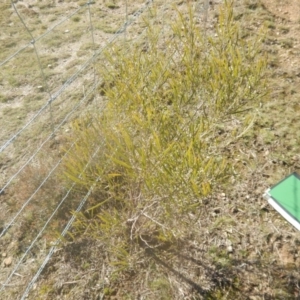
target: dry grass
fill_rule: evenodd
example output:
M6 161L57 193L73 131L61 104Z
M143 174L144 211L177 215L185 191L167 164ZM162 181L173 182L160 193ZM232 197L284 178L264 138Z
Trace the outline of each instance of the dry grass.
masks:
M99 240L83 237L66 243L55 255L44 271L31 297L37 299L222 299L299 299L300 242L298 233L264 202L261 196L265 189L292 171L300 171L299 140L299 100L300 84L298 22L293 19L289 8L293 2L280 2L281 7L286 6L288 14L276 10L275 0L251 0L236 2L236 18L242 24L244 37L251 36L264 22L267 28L263 48L268 54L268 76L270 93L268 101L261 103L257 117L251 130L247 131L243 138L228 145L222 154L233 163L234 173L229 184L221 187L203 201L198 217L189 228L190 233L163 249L143 249L133 258L127 271L112 274L117 265L112 264L111 255ZM25 122L35 109L39 108L47 96L45 91L38 92L34 83L29 89L26 83L28 73L34 81L36 64L29 69L21 69L19 75L1 68L0 115L1 136L14 131ZM49 213L62 192L59 180L53 177L41 192L13 229L1 239L1 254L13 255L14 263L24 251ZM14 186L1 196L1 220L7 220L41 181L53 163L61 155L65 142L64 132L70 128L66 124L57 139L46 145L38 159L26 169ZM48 242L52 241L68 217L69 207L65 207L44 237L18 271L22 277L16 276L12 284L1 297L5 299L16 299L24 289L23 284L31 277L49 248ZM65 77L61 75L67 66L72 70L76 65L76 61L91 53L90 39L80 40L80 36L75 36L81 41L70 50L43 53L43 64L50 84L55 90L55 82L64 83ZM11 166L18 168L18 161L22 161L42 139L42 135L50 131L48 111L32 132L27 131L19 143L9 149L9 153L0 154L0 179L3 183L12 171ZM35 33L40 33L63 17L67 7L71 11L77 2L65 0L63 5L39 1L35 7L21 9ZM1 29L11 37L1 36L1 60L25 43L28 37L12 13L8 4L4 2L1 6ZM113 32L116 28L115 23L122 8L122 1L104 1L105 10L95 5L95 15L100 16L99 22L95 24L99 46L108 39L109 34L100 31L101 26L107 26L104 30ZM68 111L73 102L80 98L82 91L81 86L72 97L72 90L57 104L56 111ZM79 28L86 17L82 15L79 19L69 21L71 28ZM209 26L218 8L215 4L215 11L209 11L208 30L214 30ZM95 205L99 199L96 193L89 198L89 205ZM219 136L221 140L224 136L224 127L220 123ZM58 38L65 38L64 29L55 33ZM12 268L3 268L2 281ZM121 261L127 253L114 253ZM34 57L25 52L23 58L33 60ZM78 190L72 196L75 205L78 196ZM108 8L109 3L121 8ZM105 16L111 17L111 22L104 20ZM72 36L65 45L72 44Z
M56 92L66 80L78 70L94 51L92 42L87 9L83 9L78 15L74 15L71 19L56 27L54 31L38 40L35 45L39 53L40 61L47 83L43 81L33 46L28 47L7 63L1 67L0 80L1 93L0 100L0 123L1 131L0 135L1 145L14 133L24 125L46 102L49 98L48 92ZM23 134L0 155L0 181L1 187L28 160L33 153L51 133L53 124L59 124L67 114L83 97L93 82L93 68L89 67L80 75L79 80L70 86L52 105L52 118L48 107ZM60 130L41 149L39 154L20 173L13 182L1 195L1 227L7 224L24 203L37 188L48 173L62 155L62 149L68 145L65 136L70 126L65 123ZM55 177L59 170L57 171L38 192L10 230L1 240L2 254L12 256L14 265L22 255L66 191ZM26 24L35 38L64 18L67 14L76 9L78 4L85 4L85 1L66 1L62 3L29 1L25 4L20 2L16 5ZM20 48L29 42L31 38L9 4L3 3L1 7L1 42L2 50L0 56L1 62ZM125 20L125 12L124 7L114 11L124 16L123 20L106 10L98 20L98 12L104 8L103 2L91 6L91 10L94 28L95 47L100 48L112 36L96 28L102 24L114 24L116 19L121 25ZM42 238L30 253L35 257L43 257L51 242L57 235L56 229L61 231L65 220L69 217L71 208L69 204L62 207L49 226ZM21 264L19 271L23 274L22 281L12 285L12 289L2 296L10 299L16 297L25 281L36 269L40 261L33 262L30 258ZM89 96L68 121L74 119L83 109L87 102L91 103L84 111L94 110L91 102L96 98ZM128 1L131 12L139 7L140 2ZM5 280L12 268L3 269L1 280ZM77 198L76 193L69 196L74 198L72 203L77 204Z

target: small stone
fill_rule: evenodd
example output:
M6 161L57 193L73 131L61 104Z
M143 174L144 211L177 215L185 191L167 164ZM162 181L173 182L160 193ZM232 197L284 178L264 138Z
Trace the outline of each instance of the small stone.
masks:
M6 257L8 255L6 253L2 253L2 257Z
M41 92L45 91L44 90L44 86L40 85L36 87L38 88L37 89Z
M220 195L222 198L226 198L226 194L225 193L221 193Z
M63 32L67 33L69 32L69 31L68 29Z
M228 247L227 245L227 251L228 253L232 253L233 252L233 248L230 244Z
M12 263L12 257L9 257L3 260L3 266L5 267L9 267Z
M50 64L48 64L48 68L52 68L52 65Z

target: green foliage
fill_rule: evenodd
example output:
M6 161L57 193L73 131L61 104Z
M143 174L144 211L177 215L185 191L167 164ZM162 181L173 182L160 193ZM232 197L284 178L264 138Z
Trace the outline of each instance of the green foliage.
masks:
M239 25L235 23L231 4L227 2L221 11L215 33L211 35L203 30L197 22L191 7L187 14L179 12L177 20L172 23L172 39L163 42L160 25L149 25L145 52L136 45L116 45L107 53L107 60L100 69L105 83L99 92L106 97L107 105L92 121L83 120L74 124L74 137L79 139L65 162L65 176L85 191L94 185L93 198L97 200L86 212L78 214L72 235L84 234L104 242L115 270L126 272L135 268L135 257L139 255L141 247L164 249L186 234L196 219L204 197L208 196L218 184L226 184L230 175L230 162L223 154L224 147L241 136L251 124L254 109L265 93L263 75L266 59L261 55L259 38L243 40L240 35ZM221 125L223 134L218 134ZM100 150L95 154L97 146Z
M78 16L74 16L72 19L72 21L77 22L78 22L82 19Z
M168 279L164 277L159 277L155 279L149 284L150 289L157 292L158 294L159 299L164 300L172 299L171 292L171 288L170 283Z
M112 9L116 9L120 7L117 5L115 0L111 1L107 1L109 2L105 1L105 5L109 8Z
M228 267L232 264L230 255L229 254L226 250L227 249L220 249L220 247L214 246L212 246L209 250L209 255L216 265L220 268Z

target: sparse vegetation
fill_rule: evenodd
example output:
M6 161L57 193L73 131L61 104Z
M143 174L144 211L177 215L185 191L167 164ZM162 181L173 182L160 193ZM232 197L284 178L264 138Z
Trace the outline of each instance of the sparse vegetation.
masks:
M219 186L228 183L232 173L232 161L224 153L224 148L245 134L251 124L256 105L266 95L263 77L266 59L261 55L259 38L245 40L241 38L238 23L234 22L231 4L227 3L220 13L215 36L208 36L195 21L194 11L190 8L187 15L178 12L178 17L171 26L173 39L163 43L160 39L161 28L157 26L148 28L147 51L143 52L134 45L124 51L123 45L109 50L108 63L101 70L106 83L102 88L107 100L107 106L90 125L74 127L74 136L80 139L65 162L67 177L86 190L94 185L94 204L85 212L78 214L71 236L78 239L82 236L98 240L105 247L112 269L110 277L117 278L128 272L139 273L140 264L144 261L144 251L174 247L189 236L190 228L197 222L203 207L203 199L209 196ZM99 151L90 167L85 169L96 145L100 145ZM218 264L227 265L224 257L218 252ZM223 134L219 135L221 125Z
M0 196L0 224L1 229L37 188L57 161L68 151L70 142L79 139L71 154L35 195L20 217L0 240L2 264L1 280L3 284L12 269L74 181L74 188L1 295L1 300L19 298L78 204L92 184L94 188L68 236L55 252L29 295L30 299L238 299L294 299L299 297L299 234L267 205L261 196L265 189L292 171L300 171L299 138L297 133L300 124L296 114L299 109L299 51L297 0L253 0L235 1L233 10L221 10L217 0L209 4L207 20L203 25L203 12L197 1L172 1L159 1L112 45L96 63L97 77L104 79L98 90L77 109L84 114L80 117L72 116L43 147L40 152ZM0 140L4 141L21 127L48 101L48 90L41 76L32 44L0 69ZM86 7L36 42L43 70L51 92L55 92L94 52L88 11ZM92 86L94 75L92 66L52 104L52 121L49 108L0 157L0 188L51 132L51 122L57 125ZM16 1L17 7L35 38L87 1L31 1ZM90 5L96 51L100 49L125 20L124 0L95 1ZM8 2L0 4L1 45L0 62L28 43L30 38ZM144 0L127 0L129 19ZM99 145L99 151L83 173L83 168ZM11 265L4 265L5 258L13 259Z

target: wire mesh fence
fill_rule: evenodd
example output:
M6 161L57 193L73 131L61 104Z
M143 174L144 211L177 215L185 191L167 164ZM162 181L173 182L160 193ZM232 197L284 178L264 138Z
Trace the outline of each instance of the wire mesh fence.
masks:
M97 90L102 81L97 74L97 61L104 59L103 53L106 48L116 42L121 43L123 47L132 42L144 44L143 35L149 26L156 22L163 23L162 40L170 39L167 20L176 8L166 1L156 1L152 0L132 1L127 0L120 6L111 6L89 1L73 7L66 12L59 4L41 3L37 6L8 0L4 5L10 19L10 44L5 39L5 50L0 56L0 165L1 169L0 190L2 218L0 240L4 249L11 240L10 231L14 227L12 231L18 241L18 246L12 263L8 263L1 276L0 294L4 297L15 293L16 297L25 299L59 244L62 238L47 233L47 228L53 222L52 231L60 232L63 237L74 221L74 217L69 214L70 210L80 211L93 189L92 185L87 193L75 202L71 197L75 184L67 189L56 186L59 180L60 166L64 156L68 155L68 151L61 152L59 146L61 137L68 135L69 123L82 114L86 114L105 105ZM205 0L200 13L207 16L208 1ZM43 206L39 213L34 212L34 207ZM49 23L46 25L42 19L42 11ZM59 221L55 220L59 214L64 215ZM37 258L36 252L44 253ZM21 289L18 283L22 277ZM95 147L96 154L100 147Z

